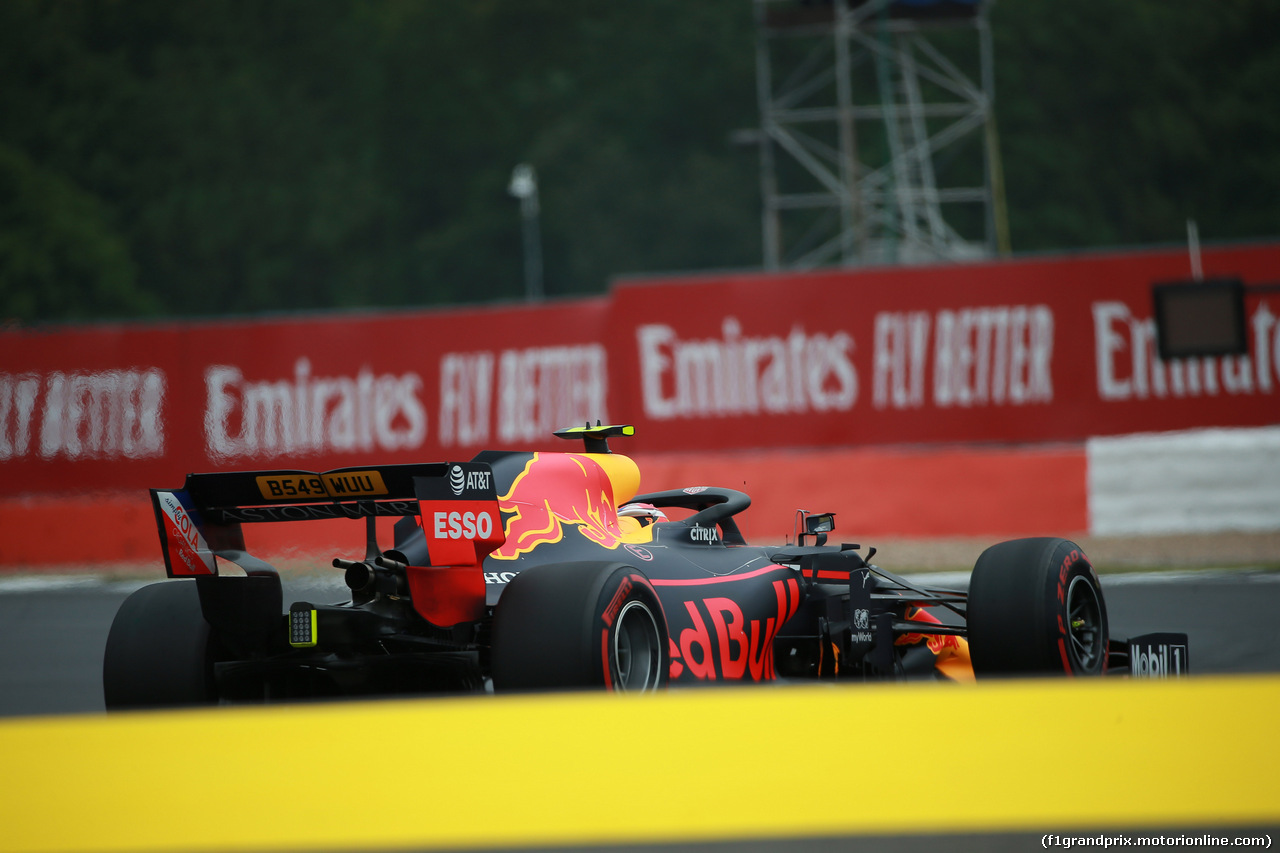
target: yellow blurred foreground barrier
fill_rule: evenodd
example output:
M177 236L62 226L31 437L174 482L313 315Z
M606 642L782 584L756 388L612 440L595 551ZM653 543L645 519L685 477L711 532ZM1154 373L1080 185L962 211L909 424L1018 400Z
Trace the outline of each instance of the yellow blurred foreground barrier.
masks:
M592 694L398 701L11 720L0 724L0 849L27 851L359 850L979 831L1059 832L1073 828L1262 825L1280 820L1280 738L1277 734L1280 676L1153 682L1110 680L684 690L644 697Z

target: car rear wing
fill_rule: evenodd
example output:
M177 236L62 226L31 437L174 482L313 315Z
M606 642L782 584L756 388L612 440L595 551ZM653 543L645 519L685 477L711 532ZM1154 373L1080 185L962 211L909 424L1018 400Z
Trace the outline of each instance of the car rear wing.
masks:
M169 577L186 577L218 574L218 557L238 563L251 574L275 572L268 565L246 554L242 523L354 519L409 516L421 519L432 565L474 566L505 540L491 469L487 463L467 462L369 466L337 469L325 472L285 470L189 474L181 490L149 490Z

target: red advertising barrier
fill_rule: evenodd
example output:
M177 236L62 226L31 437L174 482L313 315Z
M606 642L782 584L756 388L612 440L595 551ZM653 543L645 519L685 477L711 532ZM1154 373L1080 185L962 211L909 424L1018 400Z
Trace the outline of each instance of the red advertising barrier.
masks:
M1280 298L1248 300L1250 355L1163 363L1156 356L1150 284L1187 277L1187 257L1178 252L1150 252L923 268L740 276L649 282L616 288L610 313L611 371L616 380L614 406L639 425L637 445L646 448L708 447L858 446L901 443L1078 441L1091 436L1221 425L1260 425L1280 421ZM1280 245L1214 250L1204 257L1207 275L1239 275L1247 282L1280 280Z
M649 458L692 452L709 471L719 462L756 466L771 455L717 456L735 451L809 448L843 486L852 475L833 460L866 466L871 458L905 461L894 447L914 444L926 458L939 446L1065 444L1072 460L1087 437L1218 426L1280 424L1280 297L1252 295L1247 302L1248 356L1163 362L1156 356L1150 285L1188 277L1186 253L1173 250L1073 256L931 267L708 276L623 282L606 297L531 306L0 331L0 510L6 537L39 527L32 506L52 507L59 498L177 486L190 471L268 468L326 469L367 462L463 461L482 448L570 449L549 435L557 428L596 419L636 424L638 434L619 449ZM1205 250L1205 275L1241 277L1247 284L1280 281L1280 242ZM864 519L893 533L953 533L958 515L932 523L922 506L938 494L923 487L881 505L905 507L897 518ZM803 505L809 492L795 477L758 473L783 506ZM937 461L912 470L976 470ZM1003 523L1012 533L1040 522L1030 517ZM661 475L646 477L645 488L676 487ZM13 563L11 540L0 547L0 562Z
M321 470L379 460L469 459L480 446L518 446L544 440L556 428L593 415L607 418L607 355L601 340L607 301L594 299L536 307L84 328L0 333L0 465L5 473L0 494L91 492L104 489L178 486L190 471L283 467Z
M796 510L836 513L839 539L874 545L885 538L986 536L992 543L1001 538L1048 534L1074 536L1088 530L1085 452L1080 446L1026 446L1010 447L911 447L661 454L637 455L645 490L716 484L748 491L753 504L737 521L748 541L758 544L794 541ZM151 504L142 489L89 496L35 496L0 500L0 567L58 566L65 569L101 570L104 563L150 564L163 574L161 549ZM282 568L298 565L327 566L333 556L356 559L364 554L365 529L362 521L307 522L249 525L244 533L250 552ZM391 519L381 519L378 539L384 548L392 543Z
M748 492L753 503L737 522L748 541L758 543L795 542L797 510L836 513L840 542L859 541L875 544L874 537L956 537L989 536L993 539L1045 534L1074 535L1088 531L1085 452L1080 446L1032 445L1012 447L889 447L645 455L637 457L646 489L678 488L693 485L720 485Z

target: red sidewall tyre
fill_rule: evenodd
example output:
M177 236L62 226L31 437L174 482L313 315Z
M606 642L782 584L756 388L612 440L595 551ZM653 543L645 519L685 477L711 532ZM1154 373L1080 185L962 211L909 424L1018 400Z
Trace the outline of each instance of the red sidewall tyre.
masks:
M653 690L666 685L670 668L668 630L656 591L642 571L621 563L584 562L540 566L523 571L507 585L495 609L491 653L491 673L496 691L597 688L633 691Z
M1081 548L1067 539L1035 538L1003 542L985 550L974 566L968 594L968 639L975 672L979 677L994 675L1095 675L1104 673L1109 639L1105 601L1097 574Z

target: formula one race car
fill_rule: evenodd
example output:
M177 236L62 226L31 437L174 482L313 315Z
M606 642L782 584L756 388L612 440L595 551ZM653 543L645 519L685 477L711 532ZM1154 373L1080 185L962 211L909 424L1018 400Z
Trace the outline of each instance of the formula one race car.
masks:
M674 684L785 679L970 678L1012 674L1186 673L1186 635L1156 633L1125 643L1109 639L1106 606L1096 573L1079 547L1063 539L1024 539L994 545L978 558L967 592L918 585L871 564L858 545L826 545L834 516L801 513L794 545L749 546L734 520L751 502L741 491L701 486L637 495L640 474L632 459L609 452L608 438L633 434L632 427L596 425L560 430L557 437L585 440L585 452L482 452L470 462L350 468L321 473L292 470L190 474L181 490L151 490L168 576L181 579L143 587L124 601L111 627L104 658L104 695L109 708L365 695L584 688L644 691ZM362 560L334 559L351 593L335 605L294 601L284 610L281 579L273 567L246 552L242 527L245 523L363 518L367 550ZM376 518L396 515L394 549L382 551L376 541ZM244 575L220 575L219 559L238 565Z

